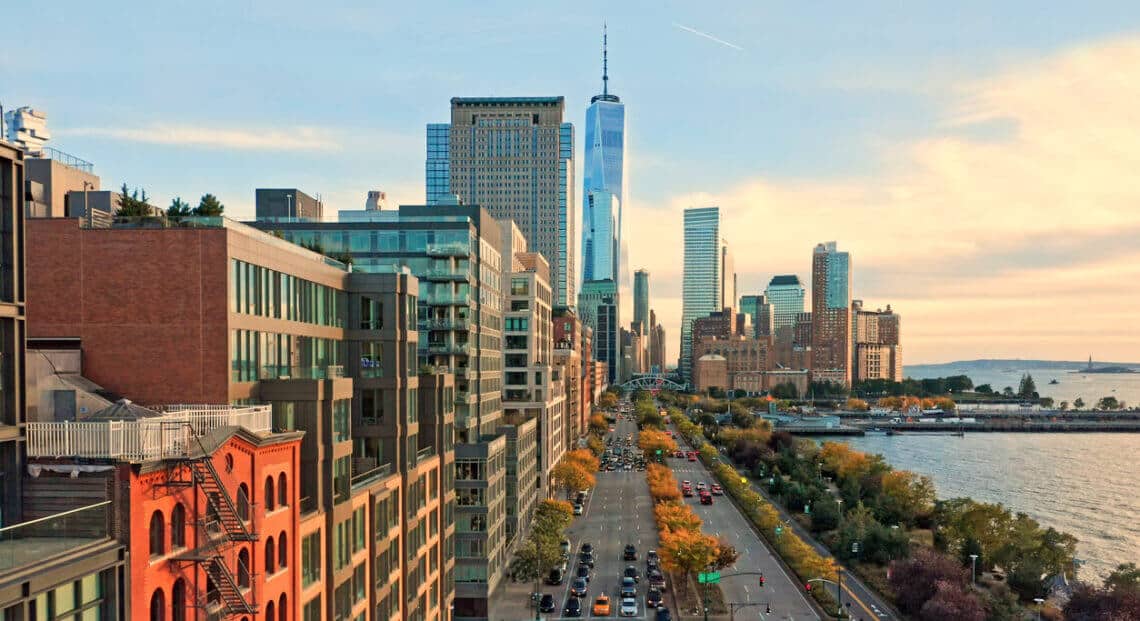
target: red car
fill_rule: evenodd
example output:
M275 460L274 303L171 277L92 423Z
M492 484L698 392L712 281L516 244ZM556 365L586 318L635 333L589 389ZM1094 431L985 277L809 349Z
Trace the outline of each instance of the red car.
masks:
M709 505L713 504L713 499L711 493L706 490L702 490L700 493L700 504L705 505Z
M688 461L692 462L696 462L697 460L697 453L694 451L689 451L687 457L688 457Z
M675 459L676 458L684 458L685 456L685 452L680 450L677 450L674 454Z

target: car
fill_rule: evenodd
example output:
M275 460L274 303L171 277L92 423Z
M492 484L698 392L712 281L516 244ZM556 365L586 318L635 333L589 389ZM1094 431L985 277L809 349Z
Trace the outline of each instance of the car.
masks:
M654 568L647 571L647 580L651 589L655 589L662 592L666 591L666 582L663 574L658 568Z
M655 549L648 550L646 555L648 560L659 561L659 555Z
M586 497L584 493L583 492L579 492L576 496L576 504L584 504Z
M563 539L560 543L560 547L561 551L565 554L569 554L571 547L570 541L567 539Z
M655 621L672 621L671 612L666 608L662 607L658 607L656 612Z
M623 575L627 578L632 578L636 582L640 582L640 575L636 567L632 565L626 567Z
M580 617L582 614L582 609L581 600L577 597L571 596L567 601L562 614L567 617Z
M713 500L712 495L706 490L702 490L700 493L700 504L705 505L713 505Z
M557 585L562 584L565 578L565 572L556 566L550 570L546 580L547 584L552 585Z
M578 597L585 597L588 592L588 580L579 577L574 579L571 585L570 593Z
M660 590L655 588L650 588L647 593L646 598L646 608L655 608L662 604L662 595Z
M723 495L723 488L718 484L713 484L711 488L711 493L714 495Z
M692 484L691 481L687 480L683 480L682 483L682 487L691 487Z
M637 600L631 597L622 599L619 611L619 615L623 617L632 617L638 614Z
M573 515L578 516L584 515L583 514L584 509L581 503L573 505Z
M660 568L659 559L651 558L647 558L646 561L647 572L653 570L659 570Z
M636 597L636 582L631 578L626 577L622 579L622 583L620 589L620 594L622 598L629 597Z
M584 564L579 564L576 570L576 578L584 578L588 583L591 577L591 571L589 566Z
M637 555L635 546L631 544L627 544L624 549L623 556L623 560L630 561L637 559Z
M683 458L686 456L685 455L684 451L678 450L676 451L675 451L673 456L676 458Z
M587 542L583 542L580 547L580 553L592 553L594 549L591 543Z
M698 482L696 486L697 490L702 490L707 488L707 486L705 482Z
M615 465L611 463L612 464L607 464L606 468L604 469L608 472L613 472L615 469Z
M595 558L593 552L581 552L579 555L579 563L584 564L591 568L595 567Z
M611 613L611 606L609 597L603 594L597 597L594 603L592 611L595 616L609 616Z
M632 465L628 463L627 462L624 466L624 471L631 471L632 469Z
M548 593L542 595L539 604L539 608L540 612L555 612L555 603L553 595Z

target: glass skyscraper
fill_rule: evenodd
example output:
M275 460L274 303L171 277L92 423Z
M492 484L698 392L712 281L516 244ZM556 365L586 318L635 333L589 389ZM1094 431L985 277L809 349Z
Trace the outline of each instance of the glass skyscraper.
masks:
M805 296L805 287L796 275L777 275L771 279L765 291L765 296L772 309L774 335L782 328L793 329L795 324L797 314L804 312Z
M634 303L633 312L633 320L635 327L640 327L640 333L644 336L649 336L650 325L649 320L649 272L643 269L636 271L634 275L633 292Z
M426 142L427 146L425 172L426 204L431 205L437 204L440 198L451 194L450 185L450 124L427 124Z
M625 123L625 111L619 97L608 92L608 60L606 54L606 38L603 34L603 93L593 96L586 112L583 188L584 209L582 238L583 258L583 281L613 279L616 283L621 282L622 256L622 208L624 197Z
M680 370L685 380L689 381L691 377L691 337L693 320L722 309L725 302L726 289L732 289L729 304L735 297L735 274L727 273L726 266L731 270L731 255L728 251L722 228L720 207L687 208L684 213L684 252L683 301L680 352Z

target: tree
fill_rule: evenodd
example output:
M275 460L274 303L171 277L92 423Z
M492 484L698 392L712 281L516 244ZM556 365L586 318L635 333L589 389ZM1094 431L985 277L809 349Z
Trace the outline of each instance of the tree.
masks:
M777 399L795 399L799 398L799 394L795 384L791 382L786 382L775 385L771 390L770 395Z
M711 564L712 569L717 570L722 570L734 565L740 555L735 548L722 539L717 541L717 547L715 556Z
M563 459L550 470L550 478L557 482L559 487L565 490L568 499L573 491L589 489L593 487L596 481L594 475L586 470L582 464Z
M1096 409L1101 410L1115 410L1123 408L1123 403L1119 402L1115 396L1105 396L1100 399L1097 404Z
M910 559L895 561L891 564L889 584L897 595L897 602L902 612L910 614L918 614L926 603L939 592L939 584L944 582L953 585L965 585L967 580L965 571L956 560L929 549L919 549Z
M124 182L121 188L119 200L119 206L115 213L115 216L129 218L143 218L153 215L155 210L148 202L148 198L145 189L135 188L133 191L129 190L128 185Z
M1015 396L1015 394L1012 388L1008 386L1002 389L1002 395L1006 397L1011 397Z
M639 447L648 454L652 454L659 450L667 454L671 454L677 450L677 444L671 437L667 436L664 432L652 430L646 430L639 433L638 443Z
M853 397L847 399L845 406L848 410L864 412L870 410L869 405L865 400Z
M980 385L975 388L975 392L981 394L990 395L994 393L994 391L991 385L989 383Z
M1026 373L1022 377L1020 381L1017 396L1026 399L1035 399L1039 397L1033 378L1030 374Z
M815 532L821 532L833 530L838 527L840 520L840 512L838 504L829 498L826 498L817 502L811 506L811 530Z
M595 434L604 435L608 429L608 425L604 417L600 414L593 414L588 420L589 431Z
M879 517L885 523L898 523L913 525L920 519L928 517L933 511L936 498L935 490L932 480L927 476L920 476L905 470L894 470L884 474L881 479L881 486L879 504Z
M223 204L213 194L207 193L201 197L199 204L194 211L194 215L199 216L213 217L222 216L225 208Z
M1125 563L1117 566L1105 580L1104 587L1113 590L1119 589L1131 591L1140 591L1140 570L1135 563Z
M690 505L679 503L659 503L654 508L654 519L660 531L686 531L699 532L703 521L693 511Z
M604 392L598 399L598 406L604 409L612 409L618 405L618 397L614 394L610 392Z
M1085 407L1085 403L1082 398L1079 397L1073 401L1073 408L1076 410L1080 410Z
M986 612L976 595L966 592L961 584L948 581L939 581L936 585L936 590L933 596L923 604L919 612L919 618L923 621L986 621Z
M680 530L676 531L663 531L660 535L660 545L659 550L662 566L667 570L684 574L687 576L706 569L716 558L718 547L718 543L715 538L702 534L698 531Z
M179 197L175 197L172 201L170 206L167 210L167 216L172 219L177 219L191 215L193 211L190 205L184 201Z
M597 436L591 434L587 439L587 446L595 455L600 456L605 452L605 446L602 440Z
M1097 588L1092 585L1081 583L1074 590L1063 610L1066 619L1070 621L1108 621L1140 619L1140 591L1114 588Z
M1065 400L1062 400L1058 405L1058 409L1062 411L1064 411L1068 410L1069 406L1069 402Z
M538 503L533 520L532 533L538 536L552 539L556 542L560 541L564 530L569 526L573 518L572 508L569 502L550 499L544 499Z

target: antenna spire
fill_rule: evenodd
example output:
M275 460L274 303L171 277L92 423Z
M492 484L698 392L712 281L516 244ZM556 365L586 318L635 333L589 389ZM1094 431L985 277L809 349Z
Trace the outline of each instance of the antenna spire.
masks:
M607 38L607 26L605 22L603 24L603 96L608 95L608 75Z

